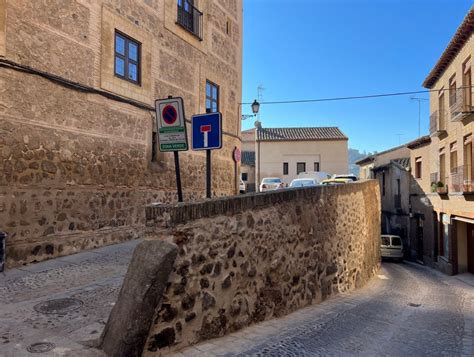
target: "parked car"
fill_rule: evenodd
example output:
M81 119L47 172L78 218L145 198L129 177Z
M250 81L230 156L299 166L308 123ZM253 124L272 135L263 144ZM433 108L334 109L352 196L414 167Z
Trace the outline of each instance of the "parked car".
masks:
M353 181L358 181L358 177L352 174L346 174L340 175L342 174L340 174L333 175L332 179L349 179Z
M329 179L321 181L321 185L338 185L345 184L353 182L351 179L337 178L339 179Z
M401 237L396 235L381 235L381 254L382 258L393 258L399 261L403 261L403 243Z
M292 180L289 186L290 188L301 187L313 187L318 185L318 184L315 179L311 178L300 178Z
M298 179L309 178L314 179L316 183L319 183L324 180L332 178L331 177L331 175L325 172L313 171L310 171L306 172L300 172L297 176Z
M263 192L280 189L285 187L285 186L281 179L277 177L272 177L268 178L263 178L259 187L259 192Z
M242 194L246 193L246 185L244 181L243 181L241 177L240 179L239 188L239 192Z

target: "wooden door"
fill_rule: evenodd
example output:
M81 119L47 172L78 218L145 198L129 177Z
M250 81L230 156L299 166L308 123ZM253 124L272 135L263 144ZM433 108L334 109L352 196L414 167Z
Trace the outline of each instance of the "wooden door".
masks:
M474 274L474 225L472 224L467 224L467 253L468 271L473 274Z

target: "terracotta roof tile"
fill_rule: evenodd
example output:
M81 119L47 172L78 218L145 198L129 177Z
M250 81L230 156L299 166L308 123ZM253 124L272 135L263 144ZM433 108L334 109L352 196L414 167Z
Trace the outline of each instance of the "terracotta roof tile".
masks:
M431 89L436 82L442 75L460 50L469 39L473 33L474 29L474 6L472 6L458 29L434 67L423 82L423 87Z
M347 136L337 127L312 127L290 128L266 128L260 127L257 132L257 141L296 141L319 140L348 140Z

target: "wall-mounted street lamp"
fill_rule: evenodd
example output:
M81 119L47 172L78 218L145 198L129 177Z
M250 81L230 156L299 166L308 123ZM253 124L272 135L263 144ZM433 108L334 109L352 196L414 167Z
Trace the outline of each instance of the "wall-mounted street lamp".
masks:
M252 110L253 114L252 115L248 114L242 114L241 116L241 120L244 120L253 117L257 114L258 114L260 105L260 103L256 101L258 100L254 100L252 104L251 105ZM241 102L240 104L242 104Z

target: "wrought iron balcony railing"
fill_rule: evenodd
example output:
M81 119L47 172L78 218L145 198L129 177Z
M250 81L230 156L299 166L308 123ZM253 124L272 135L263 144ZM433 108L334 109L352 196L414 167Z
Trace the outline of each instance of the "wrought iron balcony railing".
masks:
M450 93L450 109L451 121L455 122L457 121L461 121L474 114L474 108L472 104L472 93L471 88L461 87L463 88L458 88L453 92Z
M433 136L439 136L446 132L446 112L444 111L441 112L437 110L435 110L430 116L430 135Z
M462 192L463 190L463 183L464 179L463 166L457 166L459 167L452 168L449 177L449 181L448 186L449 192Z
M203 13L193 6L192 2L188 0L179 0L177 8L177 23L195 36L200 40L202 40L203 28Z

